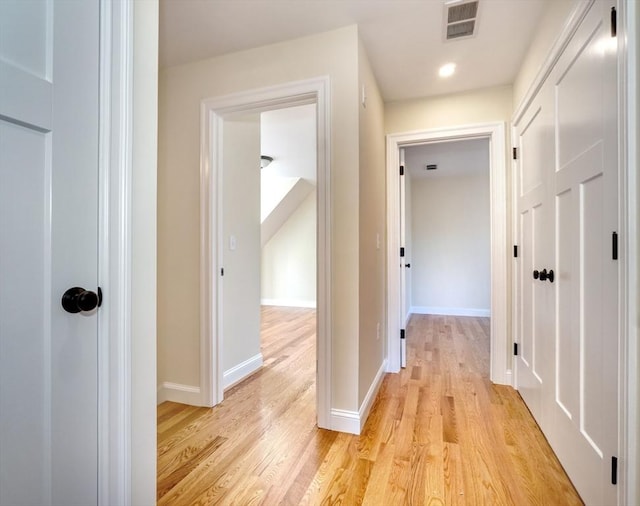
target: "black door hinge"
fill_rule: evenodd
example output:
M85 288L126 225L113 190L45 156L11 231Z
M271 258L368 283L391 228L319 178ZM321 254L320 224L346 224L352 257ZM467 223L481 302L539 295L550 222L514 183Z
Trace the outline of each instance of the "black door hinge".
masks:
M517 158L517 149L518 148L514 147L512 149L512 155L514 160L518 159Z
M405 339L405 329L400 329L400 337L401 339Z
M617 35L617 12L616 7L612 7L611 10L611 37L616 37Z
M617 481L618 461L617 457L613 456L611 459L611 482L613 485L617 485Z
M514 356L518 356L518 343L514 342L513 345L513 350Z
M404 166L402 165L400 165L399 172L400 172L400 176L403 176L404 174Z
M617 232L613 232L612 235L612 259L614 260L618 260L618 236Z
M404 257L405 255L405 249L404 247L400 247L400 257Z
M224 276L224 268L221 268L221 276Z
M515 245L513 247L513 254L514 258L517 258L518 256L518 247L519 246Z

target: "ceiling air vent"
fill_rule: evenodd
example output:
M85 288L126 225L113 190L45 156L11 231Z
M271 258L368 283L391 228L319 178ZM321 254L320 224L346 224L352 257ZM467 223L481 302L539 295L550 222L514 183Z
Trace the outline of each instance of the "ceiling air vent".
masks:
M426 170L437 170L437 164L427 164L426 166Z
M474 36L478 12L479 1L478 0L461 3L445 2L446 28L446 40L452 40Z

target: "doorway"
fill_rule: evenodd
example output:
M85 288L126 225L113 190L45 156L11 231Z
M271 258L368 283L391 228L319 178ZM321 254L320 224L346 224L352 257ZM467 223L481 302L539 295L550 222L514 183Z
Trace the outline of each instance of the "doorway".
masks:
M202 104L202 124L201 217L201 271L206 282L201 291L201 305L203 317L201 324L201 365L202 405L212 406L222 401L224 394L223 342L220 336L224 335L224 249L232 246L231 234L225 234L223 219L223 185L225 154L223 133L227 127L227 119L235 117L240 113L245 117L270 111L300 106L314 106L316 113L317 219L317 281L316 290L317 312L317 330L316 409L318 427L327 428L329 423L331 382L330 377L330 291L331 267L330 263L329 176L328 116L329 112L327 96L329 84L326 77L234 95L204 100ZM259 151L253 160L261 159Z
M260 188L260 224L261 257L260 290L260 347L262 362L261 376L267 368L277 374L279 378L285 378L288 385L304 382L301 392L315 392L316 336L316 301L317 255L316 246L317 214L316 109L314 104L264 111L260 116L260 149L261 153ZM301 393L300 398L307 399L306 404L315 402Z
M398 372L401 366L401 337L405 333L402 325L406 316L402 314L402 274L406 270L405 261L400 259L402 245L400 202L402 182L400 174L404 174L404 165L400 171L400 151L404 148L432 143L484 139L489 142L490 204L490 312L492 320L491 335L490 378L494 383L512 385L511 363L508 359L507 331L508 327L508 267L506 243L508 238L507 203L507 182L505 156L505 123L490 123L485 124L438 129L402 134L392 134L387 137L387 190L388 256L388 372Z
M477 139L424 144L403 148L405 152L405 264L407 268L406 299L409 314L422 314L485 317L490 317L490 243L489 140Z

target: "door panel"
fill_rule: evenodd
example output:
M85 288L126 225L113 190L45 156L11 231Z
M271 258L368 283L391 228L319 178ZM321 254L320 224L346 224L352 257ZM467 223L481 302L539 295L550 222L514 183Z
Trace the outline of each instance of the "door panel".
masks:
M617 358L618 350L617 303L618 269L611 257L611 233L617 229L617 144L616 117L617 104L616 71L616 39L611 37L608 22L611 6L596 1L550 76L554 84L558 154L556 170L551 182L556 199L556 263L558 270L558 323L556 327L556 401L553 415L556 434L554 448L579 492L587 504L616 504L616 490L610 481L610 461L617 452Z
M574 193L570 188L556 196L556 275L557 279L556 298L556 313L557 317L556 328L556 401L567 417L572 418L579 416L580 376L580 335L577 328L578 322L573 316L579 311L579 280L573 269L577 262L576 252L573 246L579 242L579 235L576 227Z
M0 462L0 504L23 505L46 504L89 505L97 502L97 312L69 314L60 305L62 293L73 285L97 290L98 248L98 120L99 2L0 1L0 280Z
M541 427L545 427L547 420L543 414L546 408L542 397L548 390L550 333L549 321L547 317L551 303L551 293L543 283L533 277L534 270L540 271L549 264L548 254L549 206L547 175L554 163L552 113L550 96L544 93L535 101L522 122L523 126L517 132L520 154L517 164L517 178L518 198L520 259L518 259L519 333L518 339L520 350L516 361L518 390Z
M42 504L47 502L49 484L51 479L50 456L51 439L50 422L50 409L43 400L50 383L50 332L48 326L50 302L50 270L43 257L44 253L50 251L47 229L49 203L44 199L49 169L47 158L49 134L2 121L0 127L0 266L0 385L0 504Z

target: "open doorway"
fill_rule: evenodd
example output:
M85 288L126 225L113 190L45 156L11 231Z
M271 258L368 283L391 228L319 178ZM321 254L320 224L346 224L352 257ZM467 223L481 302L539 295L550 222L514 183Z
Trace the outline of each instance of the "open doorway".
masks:
M490 181L489 139L485 138L474 139L429 143L402 148L401 158L404 168L403 196L400 209L404 249L402 278L405 338L403 349L412 344L412 353L417 353L413 339L427 337L426 347L431 346L433 355L438 353L437 338L446 334L447 338L454 339L460 349L459 366L468 357L479 377L489 377L489 337L491 306Z
M511 385L512 379L511 362L509 358L507 341L508 317L508 269L507 246L508 242L507 183L505 152L505 127L503 123L490 123L468 126L454 127L402 134L392 134L387 137L387 220L389 225L388 242L388 266L387 275L388 297L387 301L388 315L388 372L397 372L401 366L402 341L406 316L402 309L402 300L406 295L402 277L406 275L408 261L399 255L404 254L404 235L401 231L400 204L405 170L401 163L401 151L410 147L433 143L481 139L487 140L489 146L490 208L490 312L492 325L490 331L490 378L494 383Z
M255 229L250 240L251 266L236 261L235 272L245 275L242 269L255 271L252 282L257 291L251 290L250 310L253 322L260 321L261 304L264 297L260 290L260 271L264 262L270 262L267 254L262 258L259 194L261 171L258 167L262 155L273 158L272 164L277 167L275 154L262 153L260 126L262 114L307 106L315 111L315 138L310 143L311 150L315 144L315 163L316 191L316 225L306 232L315 234L316 251L315 300L316 304L315 333L316 364L311 365L316 381L316 403L317 423L320 428L328 427L330 416L331 368L330 337L330 286L331 272L330 257L329 184L328 105L327 98L328 82L325 77L202 101L202 218L201 222L203 287L201 293L202 320L201 325L201 363L202 405L212 406L222 402L225 389L261 367L262 359L260 350L234 366L228 362L225 346L230 346L225 337L229 325L245 326L244 312L230 314L244 306L242 283L235 284L238 305L227 314L229 271L227 262L240 247L240 239L224 220L238 220L238 211L226 208L226 204L234 204L239 210L249 197L241 192L229 192L227 182L230 150L227 144L237 128L239 133L249 130L252 141L243 143L244 149L237 151L237 156L250 161L252 173L235 173L238 187L245 185L256 195L252 201L257 207L251 222L244 229ZM308 194L296 207L308 210L315 206ZM271 240L289 220L282 220ZM251 333L259 339L259 331L253 323Z
M405 263L407 270L406 296L408 313L459 316L489 317L491 311L490 216L489 139L483 138L409 146L405 148Z
M297 388L301 398L315 407L316 325L316 287L317 271L316 232L317 228L316 111L315 104L265 111L260 115L261 177L260 201L261 243L261 311L260 344L263 361L262 371L269 370L280 378L284 378L289 387Z

